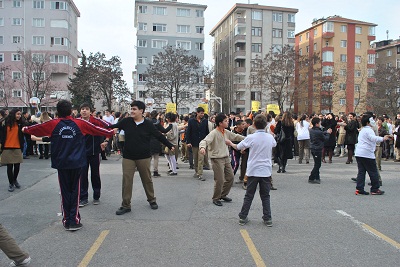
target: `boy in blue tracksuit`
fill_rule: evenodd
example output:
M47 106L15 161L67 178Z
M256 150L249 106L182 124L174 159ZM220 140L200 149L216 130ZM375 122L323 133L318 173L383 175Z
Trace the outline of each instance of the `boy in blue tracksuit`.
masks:
M62 221L65 229L71 231L79 230L82 226L79 211L80 183L80 179L82 172L82 168L87 164L85 139L85 135L89 134L95 136L105 136L110 139L114 132L110 130L98 127L82 119L75 119L71 118L72 106L71 102L64 100L60 100L57 105L58 118L44 123L23 128L23 132L37 136L46 136L50 138L51 142L51 166L58 170L58 177L60 186L63 217Z

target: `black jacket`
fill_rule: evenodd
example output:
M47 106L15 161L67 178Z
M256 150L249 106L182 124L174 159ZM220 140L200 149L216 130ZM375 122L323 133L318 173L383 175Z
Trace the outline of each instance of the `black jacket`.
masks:
M325 147L335 147L336 145L336 129L337 123L335 119L333 118L331 119L323 119L321 123L321 124L324 128L325 131L329 129L329 128L332 129L332 133L330 134L329 139L325 141Z
M1 146L1 150L7 149L5 146L5 141L7 137L7 128L5 125L5 121L3 121L0 125L0 134ZM26 126L20 119L18 122L17 120L18 130L18 134L20 146L21 151L23 151L24 143L24 132L23 134L22 129L25 125Z
M151 149L151 154L158 154L162 152L162 149L160 141L155 137L153 136L152 135L150 143ZM172 128L172 124L171 124L166 128L164 128L156 118L152 118L151 121L157 130L162 133L166 133L170 131Z
M350 121L349 121L347 125L343 128L346 130L345 140L344 144L346 145L351 144L349 145L353 145L357 143L358 131L358 122L354 120Z
M209 133L208 126L208 120L204 119L200 122L195 118L191 118L190 120L189 118L186 134L186 143L192 145L192 147L199 147L199 145L200 141L204 139Z
M309 130L310 134L310 148L312 152L322 152L322 150L324 147L324 143L329 140L330 136L330 134L321 130L322 129L318 127L314 127Z

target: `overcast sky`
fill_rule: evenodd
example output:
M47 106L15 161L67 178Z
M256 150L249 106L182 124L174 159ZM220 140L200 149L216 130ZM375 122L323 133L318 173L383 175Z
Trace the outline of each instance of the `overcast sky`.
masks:
M135 47L136 43L134 24L134 0L73 0L80 11L81 15L78 21L78 49L83 50L88 54L92 52L102 52L108 57L117 56L121 57L124 74L124 79L131 88L132 86L132 72L136 63ZM296 16L296 33L310 27L313 19L335 15L378 24L376 31L376 40L386 40L386 30L389 30L389 39L397 39L400 35L400 0L337 0L333 1L317 0L250 0L251 4L255 4L294 8L299 10ZM210 31L235 3L247 3L250 1L221 0L177 0L183 2L207 5L208 7L205 12L205 65L213 65L211 47L213 40L209 35Z

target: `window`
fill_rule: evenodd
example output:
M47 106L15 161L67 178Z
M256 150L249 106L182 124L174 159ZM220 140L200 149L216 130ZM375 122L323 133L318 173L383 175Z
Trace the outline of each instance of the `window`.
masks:
M262 36L262 28L260 27L252 27L251 32L252 36Z
M346 48L347 46L347 41L345 40L341 40L340 45L341 47Z
M44 27L45 25L45 19L43 18L33 18L32 22L32 26L35 27Z
M153 31L164 32L168 31L167 30L166 24L153 24Z
M276 22L282 22L282 13L277 12L273 12L273 21Z
M1 0L0 1L0 8L4 8L3 3L5 1Z
M387 50L386 54L388 58L389 57L392 56L392 50Z
M35 62L44 62L45 60L45 54L39 53L33 53L32 56L32 61Z
M165 7L153 7L153 14L158 15L167 15L167 8Z
M51 19L50 22L50 27L56 28L60 28L69 29L71 26L68 22L67 20L59 20Z
M361 63L361 56L355 56L355 63Z
M182 17L190 17L190 9L184 9L178 8L177 11L177 16Z
M342 90L346 90L346 83L340 83L339 87L341 91Z
M400 66L400 59L397 59L396 64L396 68L398 68L399 70ZM1 41L0 43L1 45Z
M4 37L2 36L0 36L0 45L4 44Z
M288 14L288 22L296 23L295 22L295 14Z
M251 47L251 51L253 52L260 53L262 52L262 48L261 43L252 43Z
M21 1L19 0L13 0L13 4L12 7L15 8L21 8L22 4L21 6Z
M69 40L67 38L61 37L51 37L51 45L58 45L69 46Z
M323 62L333 62L333 59L334 55L333 51L325 51L324 53L323 51L322 58Z
M252 11L252 19L255 20L262 20L262 11Z
M299 55L302 56L303 55L302 50L302 48L300 48L299 51Z
M178 41L180 40L176 41L176 47L183 48L181 49L187 50L191 50L191 42L189 41Z
M50 57L50 61L51 63L68 64L68 57L63 55L51 55Z
M355 70L354 75L356 77L361 77L361 70Z
M21 61L21 54L15 53L13 53L11 57L11 60L14 61Z
M302 35L299 35L299 42L302 42Z
M180 33L190 33L190 26L188 25L177 25L177 32Z
M362 34L362 27L356 26L355 29L356 34Z
M198 50L202 51L203 49L203 45L205 44L201 43L195 43L195 50Z
M12 39L12 43L21 43L22 41L22 37L20 36L13 36Z
M141 47L147 47L147 40L138 40L138 45L136 46Z
M318 29L316 27L314 30L314 36L317 36L318 34Z
M306 35L306 40L310 39L309 38L309 32L307 32Z
M356 41L355 44L355 48L357 49L361 49L361 42L360 41Z
M368 72L368 76L369 78L374 77L375 73L375 69L369 69L367 70Z
M346 99L342 98L339 100L339 104L342 105L346 105Z
M343 62L347 62L347 55L345 54L341 54L340 57L340 61Z
M332 76L333 72L333 67L331 66L323 66L322 69L322 76Z
M138 9L139 13L145 14L146 12L147 14L147 6L138 6Z
M32 79L35 81L44 81L45 79L45 73L43 72L33 72L32 75Z
M23 97L22 96L22 90L20 89L13 89L12 92L12 97L17 98Z
M317 43L314 43L314 51L317 50Z
M204 17L204 11L202 10L196 10L196 17Z
M347 74L347 70L345 69L340 69L339 73L341 77L342 76L346 76Z
M45 43L45 37L43 36L33 36L32 39L32 44L35 45L44 45Z
M4 18L0 18L0 26L4 26Z
M67 10L68 6L66 2L62 1L52 1L51 4L51 9L60 10Z
M12 79L15 80L21 80L22 78L22 73L19 71L13 71L12 74Z
M138 81L146 81L146 77L145 74L139 74L138 77Z
M33 8L36 9L43 9L45 8L45 4L44 2L46 1L33 1Z
M325 22L323 25L323 32L334 32L334 23L332 22Z
M282 38L282 29L273 29L272 32L274 38Z
M147 23L138 23L138 29L143 31L147 31Z
M370 26L369 29L368 35L373 36L375 36L375 27L374 26Z
M196 26L196 33L203 34L204 30L204 27L202 26Z
M295 31L293 30L288 30L287 34L287 38L295 38Z
M147 64L147 57L138 57L137 63L140 64Z
M346 33L347 31L347 25L341 25L341 32Z
M354 101L354 105L357 105L355 106L359 105L359 98L355 98Z
M355 84L354 87L355 92L360 92L361 85L359 84Z
M272 53L280 53L278 54L282 53L282 45L278 44L274 44L273 46L272 44Z
M4 53L0 53L0 63L4 62Z
M152 40L152 48L161 49L162 49L166 46L167 46L168 43L167 40Z
M309 46L306 46L306 52L309 53Z
M22 19L20 18L13 18L12 21L12 25L18 25L16 26L22 25Z

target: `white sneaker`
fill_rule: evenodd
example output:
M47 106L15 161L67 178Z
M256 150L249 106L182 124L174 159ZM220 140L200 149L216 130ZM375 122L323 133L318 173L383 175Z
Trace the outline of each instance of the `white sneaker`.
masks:
M14 261L11 262L9 266L28 266L31 260L32 259L28 256L29 257L23 260L23 261L18 263Z

